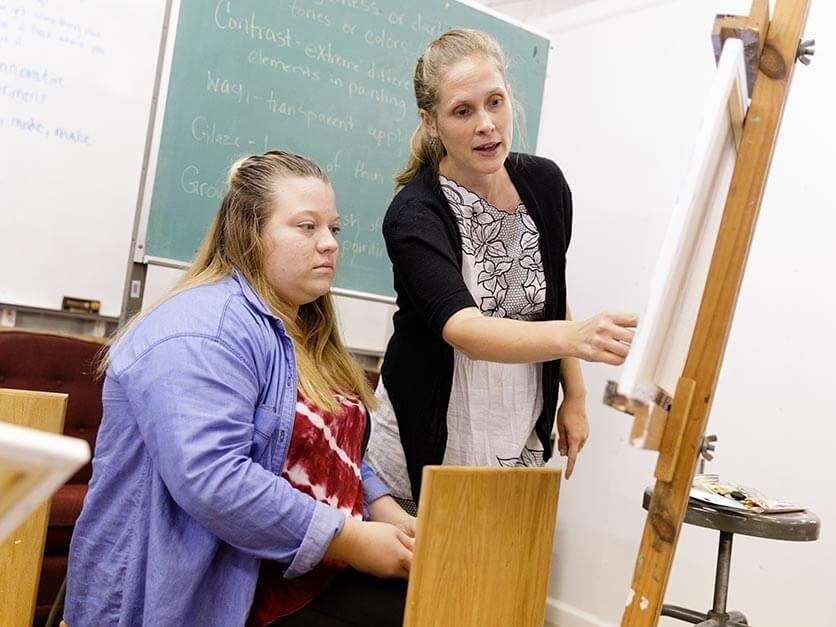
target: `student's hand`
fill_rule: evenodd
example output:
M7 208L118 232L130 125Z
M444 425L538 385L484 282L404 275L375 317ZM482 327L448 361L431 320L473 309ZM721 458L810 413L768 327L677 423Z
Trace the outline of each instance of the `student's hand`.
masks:
M416 538L416 528L417 518L405 513L403 517L399 522L395 523L395 526L406 534L410 538Z
M586 320L573 323L573 330L570 349L572 354L581 359L592 362L601 362L612 365L619 365L623 363L627 355L634 336L634 330L638 323L638 314L619 312L604 312Z
M589 437L589 428L585 406L585 397L566 397L561 403L557 413L558 445L558 451L561 456L567 457L567 463L565 476L567 480L571 478L575 465L577 457Z
M414 538L416 534L416 518L407 513L391 496L385 495L371 502L369 506L371 520L382 522L387 522L397 527L406 533L409 537Z
M365 521L348 518L341 532L335 537L326 553L330 557L347 562L357 570L382 578L408 578L414 544L414 540L403 531L388 523Z

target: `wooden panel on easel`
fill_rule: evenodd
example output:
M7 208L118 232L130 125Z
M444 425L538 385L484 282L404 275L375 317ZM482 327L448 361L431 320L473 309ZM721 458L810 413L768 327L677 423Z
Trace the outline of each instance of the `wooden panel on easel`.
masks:
M409 581L404 626L411 627L509 625L543 625L561 472L557 469L537 468L472 468L439 466L425 467L418 516L417 542Z
M28 517L0 546L0 625L30 625L33 619L50 503L47 501ZM20 425L53 433L62 432L67 400L67 394L59 394L0 389L0 420L16 425ZM5 463L6 469L3 473L7 487L11 488L15 477L24 482L30 477L39 473L33 471L22 474ZM0 512L0 518L9 506L7 502Z
M657 397L658 388L672 396L683 369L695 323L737 155L737 146L745 113L747 93L743 46L739 40L727 40L707 101L703 122L687 177L678 196L662 246L651 284L648 302L618 384L618 393L628 398L650 402ZM634 445L644 446L644 437L632 438Z

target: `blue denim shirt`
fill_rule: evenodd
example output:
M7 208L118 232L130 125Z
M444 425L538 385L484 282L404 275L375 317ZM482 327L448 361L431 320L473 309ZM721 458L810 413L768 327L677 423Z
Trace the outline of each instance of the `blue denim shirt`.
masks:
M104 416L98 436L89 491L71 541L65 619L71 627L146 625L157 627L192 624L232 626L244 624L252 604L261 558L285 563L287 578L303 574L317 564L344 523L344 514L296 490L280 476L293 428L296 399L296 377L293 347L283 327L240 274L213 284L191 289L165 302L139 322L113 349L103 391ZM364 462L361 474L367 503L389 492Z

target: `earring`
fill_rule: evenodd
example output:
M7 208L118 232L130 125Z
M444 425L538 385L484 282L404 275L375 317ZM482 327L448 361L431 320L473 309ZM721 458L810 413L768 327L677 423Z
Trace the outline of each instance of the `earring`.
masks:
M428 143L430 147L434 148L436 147L438 143L438 139L435 137L431 137L428 139Z

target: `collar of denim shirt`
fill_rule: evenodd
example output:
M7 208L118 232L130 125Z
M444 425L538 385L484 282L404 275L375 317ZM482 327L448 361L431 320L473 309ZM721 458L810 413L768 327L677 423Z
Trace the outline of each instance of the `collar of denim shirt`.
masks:
M243 295L250 305L262 314L277 321L280 328L284 331L284 325L282 319L273 313L260 296L255 291L247 280L239 270L235 268L234 277L241 287Z

